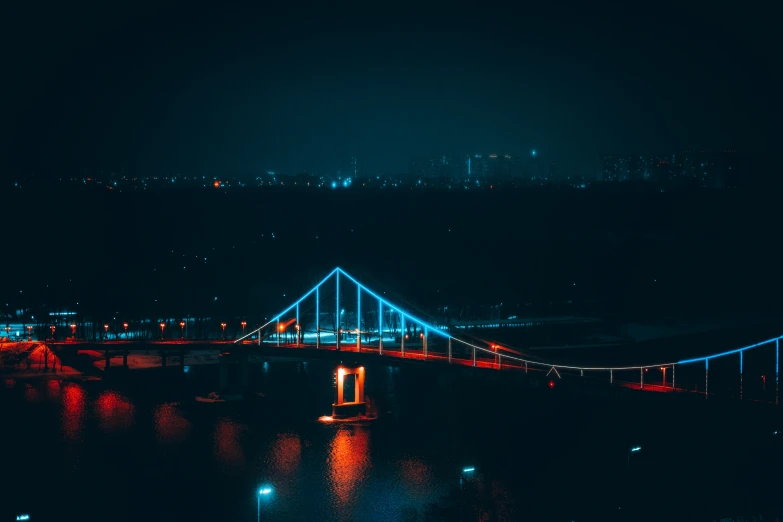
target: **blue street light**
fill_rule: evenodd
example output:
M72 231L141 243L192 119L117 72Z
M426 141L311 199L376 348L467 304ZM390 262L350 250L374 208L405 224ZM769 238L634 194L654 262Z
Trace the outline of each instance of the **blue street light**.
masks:
M641 451L642 447L640 446L634 446L629 449L628 454L628 460L627 458L628 464L628 468L630 471L630 459L631 453L633 453Z
M262 486L258 491L257 497L258 501L257 505L258 507L257 512L257 516L258 522L261 520L260 514L261 498L262 496L267 497L272 494L272 488L269 486Z
M467 473L475 471L475 468L473 467L467 467L463 469L463 473Z

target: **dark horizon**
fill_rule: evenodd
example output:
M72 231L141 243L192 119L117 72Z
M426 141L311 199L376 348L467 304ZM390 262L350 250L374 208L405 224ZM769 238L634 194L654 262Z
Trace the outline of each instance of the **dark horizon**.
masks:
M762 16L695 7L669 8L656 4L657 13L599 8L584 13L567 7L567 15L523 8L502 12L424 7L414 14L392 16L354 8L303 8L299 12L177 6L171 3L154 8L133 6L78 8L52 6L43 11L19 7L10 15L7 48L15 50L6 69L11 80L4 137L6 170L15 176L126 170L136 174L242 175L270 171L327 173L347 157L358 156L361 170L371 173L404 173L412 156L476 152L523 155L535 147L542 160L579 174L589 170L600 154L679 150L694 147L741 150L757 158L759 180L766 181L771 155L771 35Z

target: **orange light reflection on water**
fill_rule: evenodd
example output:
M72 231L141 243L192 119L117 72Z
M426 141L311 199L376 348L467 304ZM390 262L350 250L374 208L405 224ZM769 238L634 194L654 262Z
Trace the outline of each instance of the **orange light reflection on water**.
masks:
M95 412L98 419L100 428L105 432L114 432L126 429L133 425L135 413L135 407L129 400L120 394L114 391L103 391L95 402Z
M37 402L41 400L40 393L33 385L29 383L24 384L25 389L24 393L25 399L29 402Z
M174 403L165 403L156 407L153 414L156 433L159 443L167 443L178 442L184 439L190 434L191 428L191 423L181 413Z
M270 459L270 464L275 476L282 475L289 475L295 473L299 467L301 459L301 441L298 435L292 434L280 434L272 445Z
M241 445L240 437L244 429L243 425L233 421L229 418L220 418L215 426L214 439L214 449L216 460L226 468L232 468L245 466L246 461Z
M46 381L46 394L48 398L53 399L58 399L61 395L61 381L53 379Z
M356 490L368 473L371 467L371 462L369 452L369 434L365 427L357 426L346 426L338 429L330 445L328 461L328 470L332 491L339 504L343 505L352 501L356 495Z
M427 486L432 482L432 471L429 465L417 458L413 457L402 460L399 464L401 471L401 475L406 482L406 485L415 496L424 495L429 493Z
M71 440L79 440L81 437L85 414L85 400L86 394L84 390L80 385L72 383L66 383L62 391L62 402L63 406L62 417L62 427L64 435Z

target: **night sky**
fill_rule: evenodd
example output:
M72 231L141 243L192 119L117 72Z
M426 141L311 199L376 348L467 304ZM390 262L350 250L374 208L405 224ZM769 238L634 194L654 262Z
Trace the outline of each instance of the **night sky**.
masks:
M356 155L364 174L405 172L411 155L477 152L523 154L535 147L545 161L591 173L598 153L669 152L689 147L736 148L766 159L771 143L771 121L778 103L773 97L774 28L771 14L738 4L729 11L713 6L669 6L659 3L636 7L634 13L591 5L589 10L563 4L549 12L519 6L497 11L486 6L426 6L416 11L384 11L357 7L233 8L162 2L155 7L138 4L17 6L3 15L4 79L2 149L6 172L52 176L103 170L143 174L255 175L267 171L332 173L341 157Z

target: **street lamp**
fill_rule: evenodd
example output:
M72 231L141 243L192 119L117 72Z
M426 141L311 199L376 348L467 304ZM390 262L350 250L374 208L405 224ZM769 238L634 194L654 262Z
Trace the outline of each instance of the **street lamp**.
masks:
M631 453L636 453L642 450L641 446L634 446L629 449L627 457L628 457L628 469L630 469L630 459Z
M74 341L75 339L75 333L76 327L77 325L75 323L71 323L70 327L72 331L72 337Z
M222 334L224 340L225 338L225 332L226 324L225 322L221 322L220 324L222 329Z
M52 340L54 340L54 335L56 327L53 325L51 325L50 328L52 336ZM9 330L9 327L6 327L6 330Z
M128 337L127 330L129 325L127 324L129 323L125 322L124 321L123 326L125 334L125 338L127 341Z
M243 335L244 337L245 331L245 330L247 323L246 321L241 321L241 323Z
M164 340L164 336L165 322L161 322L160 324L161 334L161 340Z
M467 475L475 471L475 467L470 466L472 467L464 467L460 476L460 490L464 489L463 488L463 482L466 478L466 474Z
M31 341L31 332L33 327L30 325L27 326L28 332L28 341Z
M105 336L105 340L108 341L108 332L109 326L108 324L104 324Z
M272 492L272 488L269 486L264 486L258 490L257 497L258 503L257 516L258 522L261 520L260 514L261 498L262 496L266 497L270 496Z
M185 321L180 321L180 323L179 323L181 328L182 338L184 341L184 329L186 324Z
M661 369L663 373L663 382L662 387L665 388L666 386L666 367L661 367Z

